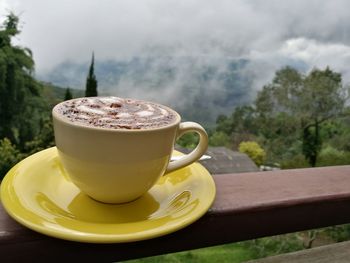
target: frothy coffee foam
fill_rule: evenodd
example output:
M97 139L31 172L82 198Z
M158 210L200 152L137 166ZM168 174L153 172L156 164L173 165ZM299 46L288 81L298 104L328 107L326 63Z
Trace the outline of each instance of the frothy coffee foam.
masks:
M138 100L118 98L119 97L92 97L88 98L83 98L66 101L61 103L55 107L55 111L62 115L65 118L72 122L77 122L84 125L96 127L119 129L148 129L166 126L176 121L176 113L161 105L149 102Z

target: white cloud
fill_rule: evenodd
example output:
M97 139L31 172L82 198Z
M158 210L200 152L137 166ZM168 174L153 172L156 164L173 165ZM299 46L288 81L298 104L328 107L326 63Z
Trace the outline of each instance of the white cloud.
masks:
M329 65L349 75L348 55L350 42L350 2L346 0L309 0L284 1L272 0L261 1L239 0L223 0L219 1L197 0L176 1L172 0L132 0L126 1L106 0L102 1L92 0L59 0L46 1L42 0L0 0L0 16L4 16L9 9L18 14L23 22L23 31L17 40L20 44L33 50L38 73L45 73L64 61L88 62L93 49L97 59L129 58L135 56L145 56L154 54L219 57L246 57L257 60L254 71L257 75L257 86L270 77L273 71L290 59L299 59L312 66Z
M350 46L348 45L337 43L323 43L315 40L302 38L295 39L291 39L287 41L280 51L281 55L291 58L301 60L311 67L324 68L328 66L333 69L339 72L343 73L343 78L346 82L350 82Z
M284 66L288 65L297 67L300 69L304 69L305 73L315 68L323 69L328 66L335 71L342 73L343 79L345 83L350 83L350 45L328 42L321 42L314 39L302 38L303 37L289 39L284 42L275 50L271 50L263 52L253 51L247 57L251 62L247 69L248 73L255 76L254 85L255 90L260 89L265 84L271 81L275 71Z
M349 59L350 53L350 46L342 44L332 43L321 43L315 40L303 38L297 38L293 39L290 39L286 41L280 52L283 55L310 62L311 63L317 63L327 61L331 61L335 58L344 58Z

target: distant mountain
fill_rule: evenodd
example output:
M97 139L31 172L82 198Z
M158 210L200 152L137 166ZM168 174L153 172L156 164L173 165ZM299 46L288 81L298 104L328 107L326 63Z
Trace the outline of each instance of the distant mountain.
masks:
M252 84L252 79L245 69L250 62L246 60L232 60L224 58L202 57L139 57L124 61L95 61L95 72L98 82L99 95L113 95L123 97L129 97L150 100L168 105L176 110L183 116L184 120L192 120L208 125L214 124L218 114L230 114L236 106L251 102ZM65 87L72 87L78 89L84 89L89 63L82 64L67 62L58 66L48 74L39 78L58 86Z

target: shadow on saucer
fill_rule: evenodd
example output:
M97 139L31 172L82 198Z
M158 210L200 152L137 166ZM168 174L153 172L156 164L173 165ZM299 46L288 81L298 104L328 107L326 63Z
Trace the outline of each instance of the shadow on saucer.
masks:
M38 194L36 199L39 204L44 210L57 218L67 218L92 223L109 223L113 224L128 223L146 220L151 217L153 213L159 209L160 205L151 195L147 193L136 200L135 201L123 204L106 204L94 200L85 194L81 192L70 202L67 207L62 207L57 203L52 200L46 195L42 193Z

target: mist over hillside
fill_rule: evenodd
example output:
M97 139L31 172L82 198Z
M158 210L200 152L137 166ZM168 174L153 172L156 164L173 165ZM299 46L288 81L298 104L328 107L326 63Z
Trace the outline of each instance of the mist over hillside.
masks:
M115 95L150 99L171 105L181 112L185 112L185 118L192 118L194 112L197 120L212 122L217 114L224 112L228 114L238 105L254 99L257 90L272 80L274 73L282 67L288 65L296 67L299 71L307 73L314 68L323 69L327 66L341 74L345 83L350 83L350 20L349 3L345 0L321 1L246 1L242 0L226 1L164 1L160 0L142 1L17 1L3 0L0 11L4 16L10 9L20 15L22 35L14 40L14 44L30 48L35 62L35 69L39 79L62 87L83 88L92 51L96 59L96 71L100 93L110 93Z
M256 81L262 78L256 74L260 71L253 67L265 67L264 63L252 65L247 59L231 59L219 57L180 57L160 56L158 57L135 57L131 59L122 61L111 60L101 61L95 60L95 72L98 82L99 95L111 95L149 100L168 105L176 110L182 115L184 120L191 120L200 122L206 125L213 125L219 114L229 114L235 107L249 103L254 99L256 91ZM39 78L59 86L80 89L84 89L89 63L82 64L71 62L65 62L56 67L49 73Z

